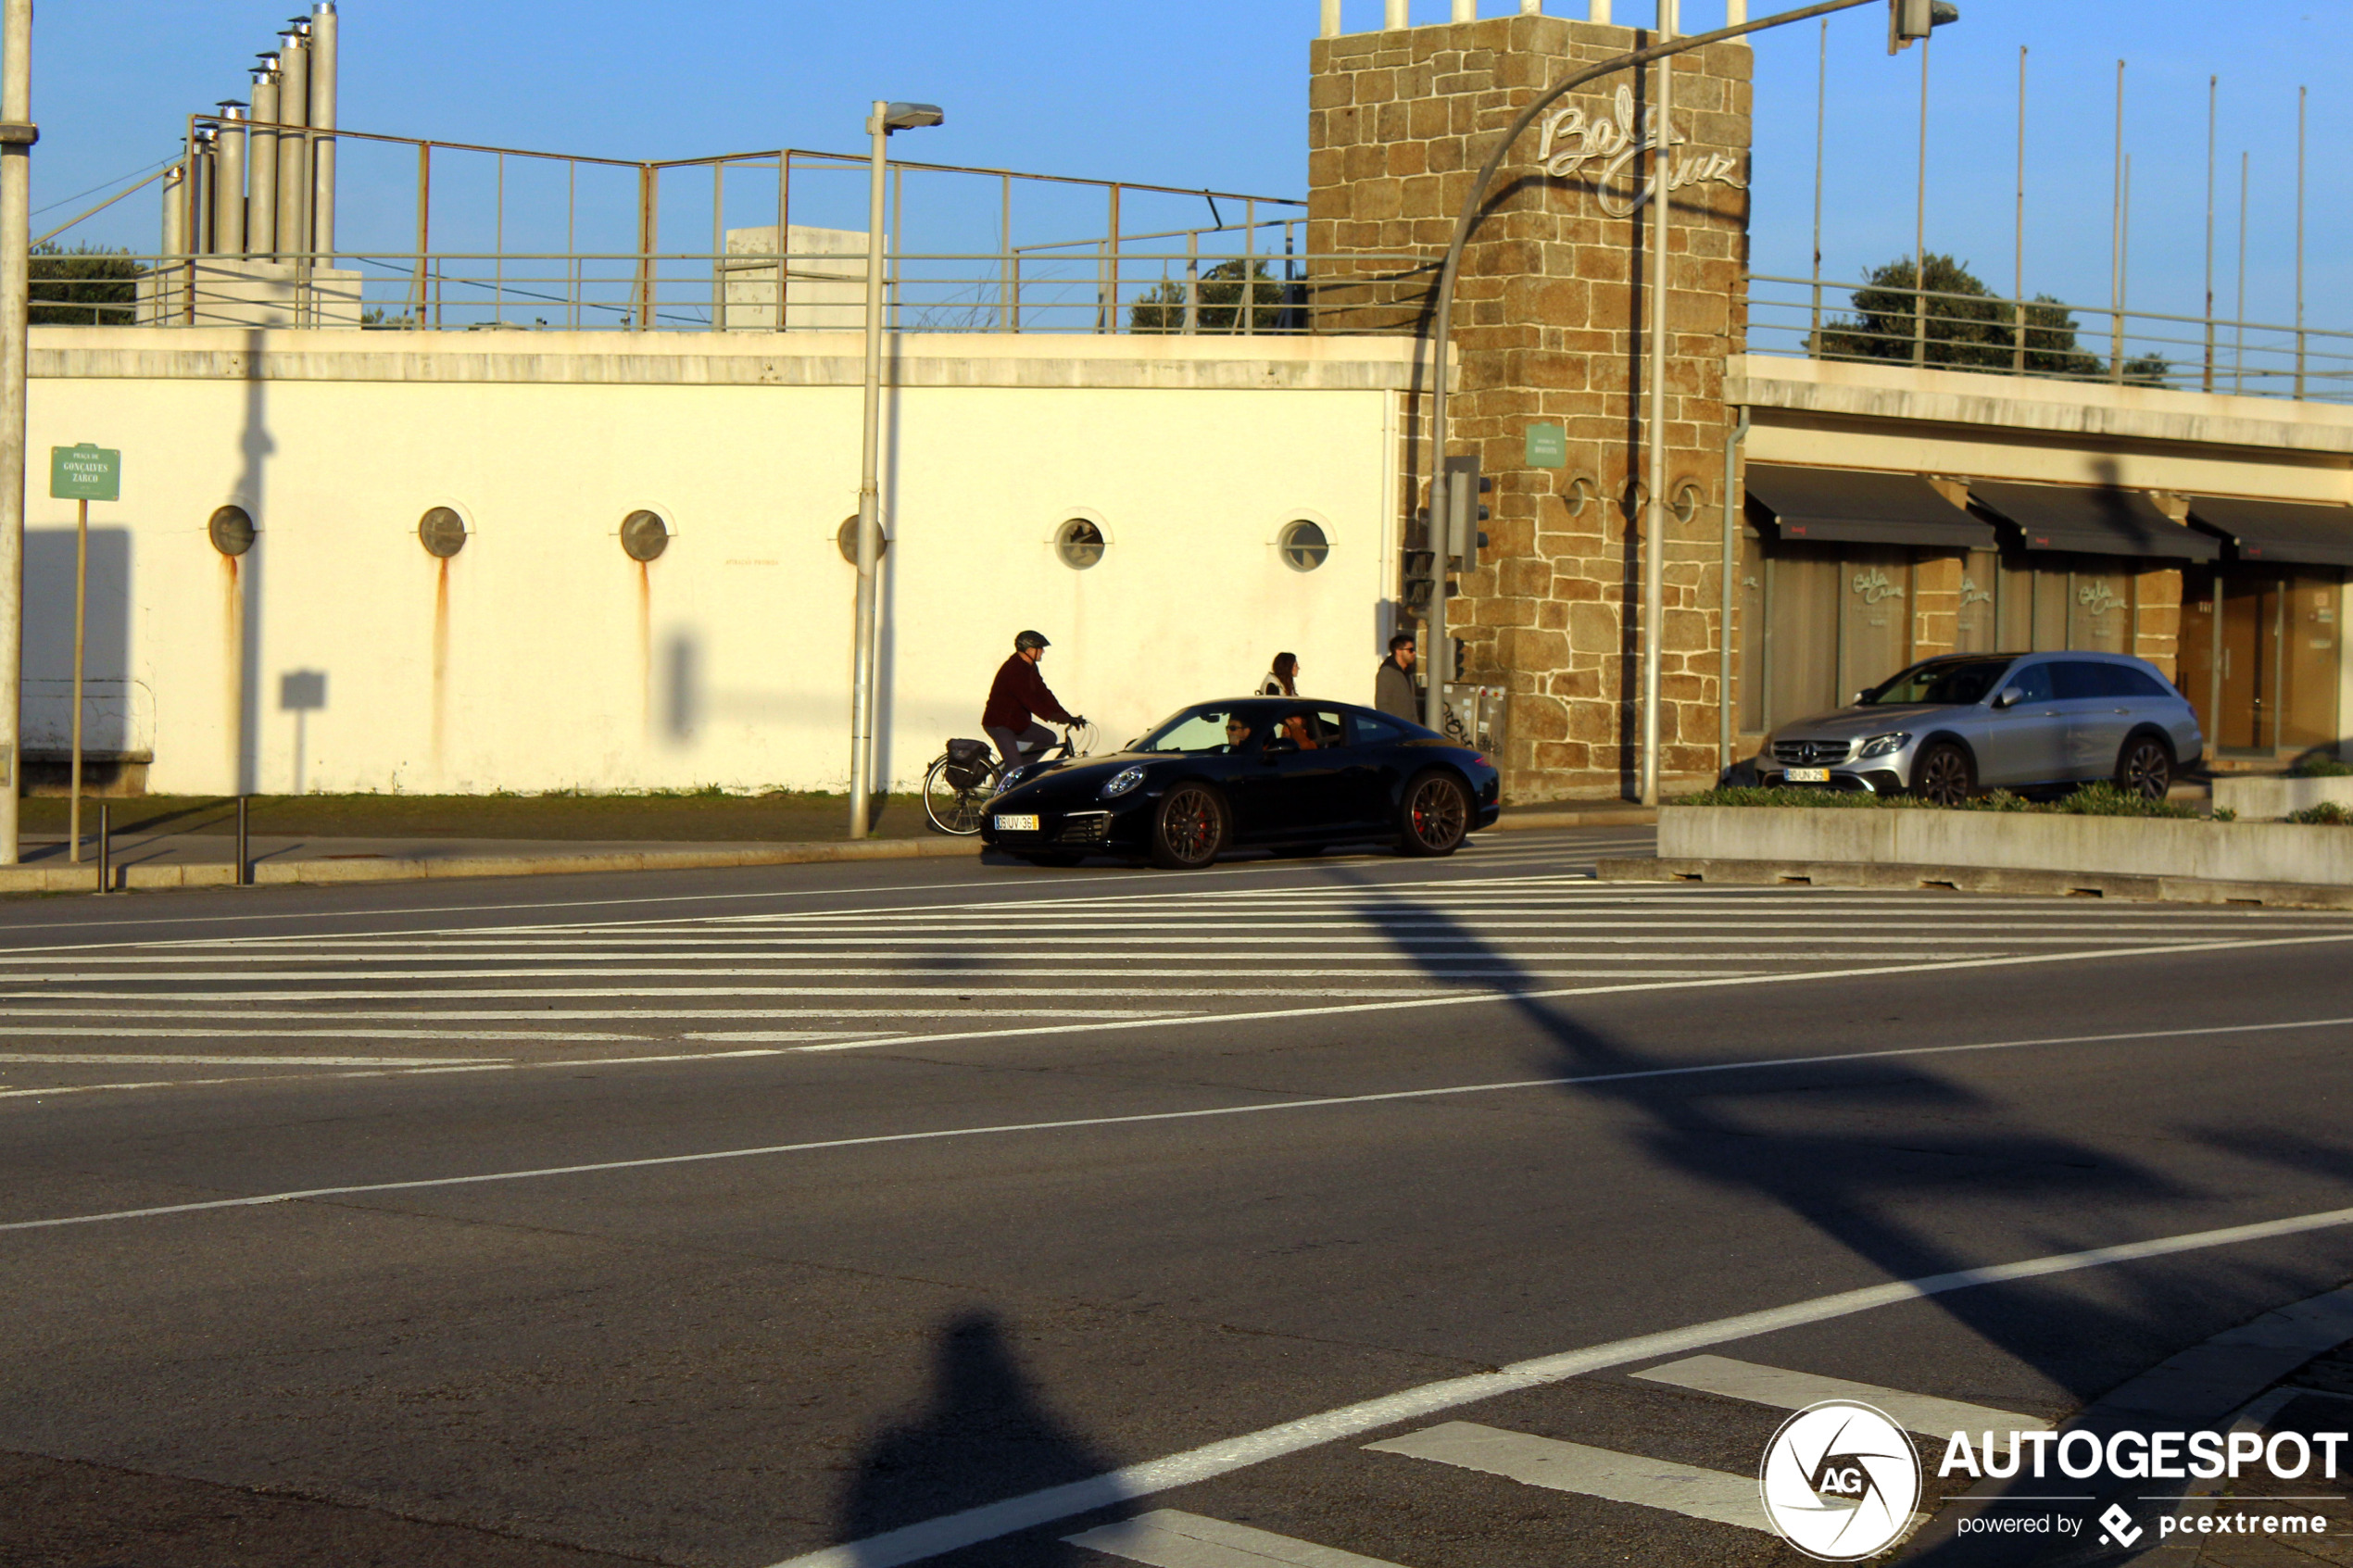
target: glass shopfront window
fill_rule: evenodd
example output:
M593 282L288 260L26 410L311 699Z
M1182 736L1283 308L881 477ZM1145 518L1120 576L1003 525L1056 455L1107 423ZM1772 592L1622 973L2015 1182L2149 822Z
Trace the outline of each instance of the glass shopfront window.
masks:
M2238 563L2199 570L2185 576L2180 666L2182 683L2212 745L2223 751L2266 756L2334 745L2340 737L2342 572L2325 569L2260 568Z
M1858 690L1877 685L1912 662L1912 552L1902 548L1851 546L1843 550L1836 705L1848 703Z
M1955 650L1960 652L2000 652L1995 609L1995 591L1998 586L1998 557L1994 551L1970 551L1965 556L1957 618Z

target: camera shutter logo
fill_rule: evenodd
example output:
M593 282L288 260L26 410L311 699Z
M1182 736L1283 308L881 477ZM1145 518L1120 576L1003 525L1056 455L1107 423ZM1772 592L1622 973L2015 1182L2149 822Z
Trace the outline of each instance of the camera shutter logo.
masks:
M1923 1485L1919 1457L1908 1436L1882 1411L1845 1399L1813 1404L1787 1420L1768 1444L1759 1474L1762 1502L1770 1524L1798 1550L1820 1562L1855 1562L1878 1554L1906 1532L1917 1509Z

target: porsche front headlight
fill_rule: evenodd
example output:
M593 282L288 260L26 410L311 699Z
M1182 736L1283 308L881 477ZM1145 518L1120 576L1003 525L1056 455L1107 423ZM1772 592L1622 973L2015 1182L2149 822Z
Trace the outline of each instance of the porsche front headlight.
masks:
M1100 791L1100 799L1113 799L1132 792L1144 781L1145 771L1141 764L1126 768L1106 782Z

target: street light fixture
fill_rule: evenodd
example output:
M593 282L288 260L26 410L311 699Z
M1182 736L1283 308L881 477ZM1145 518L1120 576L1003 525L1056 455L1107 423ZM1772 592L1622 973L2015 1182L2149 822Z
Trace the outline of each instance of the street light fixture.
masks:
M868 836L872 807L877 647L877 566L881 552L878 501L881 331L884 265L883 237L888 136L892 132L937 126L945 122L942 108L929 104L874 101L866 126L871 137L870 205L864 325L864 361L862 462L856 550L857 578L853 637L853 724L849 836L854 840ZM781 255L789 238L781 229L777 238Z

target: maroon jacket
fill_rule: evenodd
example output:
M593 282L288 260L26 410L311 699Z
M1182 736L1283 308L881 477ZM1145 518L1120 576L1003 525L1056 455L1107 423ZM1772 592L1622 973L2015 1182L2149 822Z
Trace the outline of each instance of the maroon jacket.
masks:
M982 720L983 727L1024 731L1033 721L1033 715L1060 723L1073 722L1073 716L1066 712L1045 684L1035 664L1017 653L1008 659L995 676Z

